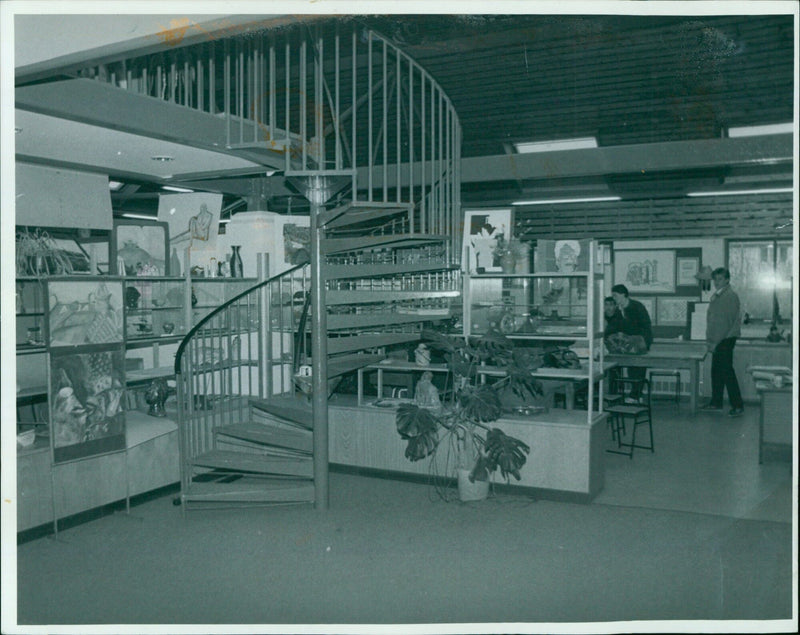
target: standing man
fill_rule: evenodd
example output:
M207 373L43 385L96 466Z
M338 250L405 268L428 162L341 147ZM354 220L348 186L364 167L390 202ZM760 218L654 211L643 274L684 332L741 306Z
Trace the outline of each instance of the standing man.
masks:
M645 353L649 350L653 340L651 319L647 310L641 302L630 299L627 287L622 284L612 286L612 296L622 315L622 332L634 340L637 346L637 352ZM636 380L645 380L647 371L646 367L628 367L628 378ZM633 386L631 396L635 398L639 398L640 390L638 386Z
M743 401L733 365L733 351L736 341L741 332L741 319L740 302L738 296L730 287L730 273L727 268L719 267L712 272L712 279L715 290L708 305L706 336L708 352L712 353L711 379L712 385L711 401L700 409L708 411L717 411L723 409L723 396L726 388L731 408L728 414L733 418L743 415Z

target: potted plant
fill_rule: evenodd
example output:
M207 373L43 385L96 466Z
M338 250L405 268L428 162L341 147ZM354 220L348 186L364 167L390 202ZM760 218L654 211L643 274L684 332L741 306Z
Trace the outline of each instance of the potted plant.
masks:
M513 238L506 240L504 236L500 235L497 239L493 248L493 256L499 263L504 273L514 273L517 263L523 261L527 254L528 250L528 245L517 238Z
M514 347L513 342L495 329L476 339L449 337L433 331L424 331L423 336L429 347L442 352L450 368L453 385L444 404L439 408L427 408L414 403L401 405L397 410L396 423L398 433L407 443L405 455L411 462L434 456L443 443L453 442L456 452L456 466L459 476L459 491L462 501L486 496L489 480L499 467L501 476L508 482L510 475L520 481L520 471L525 464L530 449L528 445L491 424L501 416L505 398L513 396L518 400L538 402L543 396L541 385L530 373L544 363L541 353ZM483 383L477 371L482 364L491 364L503 373L494 383ZM476 483L484 489L480 496L463 491Z

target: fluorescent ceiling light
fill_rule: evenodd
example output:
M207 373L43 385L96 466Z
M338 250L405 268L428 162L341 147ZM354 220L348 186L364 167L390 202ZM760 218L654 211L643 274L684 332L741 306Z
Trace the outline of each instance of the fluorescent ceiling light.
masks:
M765 135L774 134L789 133L793 132L793 122L786 123L751 126L733 127L728 129L728 137L741 137Z
M524 200L512 202L511 205L517 206L534 205L557 204L571 203L590 202L615 201L621 200L621 197L617 196L606 196L602 197L590 197L578 198L556 199Z
M175 192L186 193L192 193L195 191L187 188L183 188L175 186L170 186L166 185L161 187L163 188L161 189Z
M116 191L120 189L123 185L123 183L117 181L109 180L109 189L113 191Z
M146 220L156 220L156 216L139 214L131 213L122 213L121 216L125 218L139 219Z
M793 192L793 188L789 187L782 188L767 188L757 189L739 190L717 191L706 191L690 192L685 195L691 197L726 196L729 195L747 195L758 194L781 193L786 193Z
M580 149L585 148L598 148L596 137L586 137L584 138L578 138L532 142L522 142L513 144L518 154L519 153L548 152L550 151Z

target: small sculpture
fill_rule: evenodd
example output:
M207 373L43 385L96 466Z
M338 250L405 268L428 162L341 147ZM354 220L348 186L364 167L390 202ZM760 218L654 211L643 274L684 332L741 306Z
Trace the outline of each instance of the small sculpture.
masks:
M140 298L142 294L134 287L130 286L126 287L125 296L125 301L127 308L132 309L136 309Z
M155 379L148 387L145 393L145 401L150 407L148 411L148 415L158 417L165 417L166 413L164 405L168 395L169 391L166 381L163 379Z
M415 388L415 394L414 398L417 406L432 409L441 409L441 403L438 391L432 382L433 375L431 371L425 371L421 377Z

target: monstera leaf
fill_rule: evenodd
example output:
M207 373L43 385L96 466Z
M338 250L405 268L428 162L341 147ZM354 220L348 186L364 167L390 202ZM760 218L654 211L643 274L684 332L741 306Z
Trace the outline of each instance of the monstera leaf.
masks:
M396 417L396 425L398 432L402 438L409 441L405 451L406 458L413 462L426 457L434 452L438 444L438 421L435 415L430 411L412 404L401 404L398 409Z
M508 479L509 474L520 480L520 470L526 462L530 447L518 439L508 436L501 430L493 427L486 436L484 451L488 461L487 468L490 472L499 467L503 478Z
M494 362L499 364L503 360L509 360L514 349L513 342L497 329L491 328L475 342L473 350L475 356L481 361L493 360Z
M489 422L494 421L501 415L502 409L499 396L496 390L490 384L483 384L476 387L470 387L463 391L459 396L459 401L462 410L461 414L466 419L479 422Z

